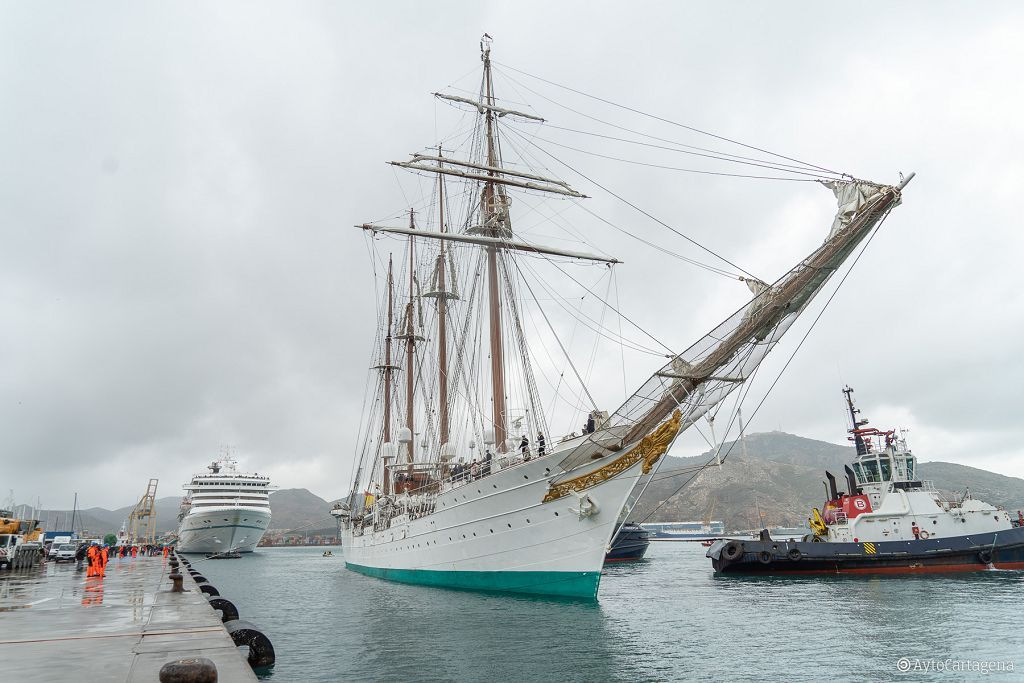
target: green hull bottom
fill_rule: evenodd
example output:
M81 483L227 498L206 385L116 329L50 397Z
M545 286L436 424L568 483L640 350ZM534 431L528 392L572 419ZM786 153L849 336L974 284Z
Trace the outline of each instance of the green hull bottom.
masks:
M445 571L378 568L346 563L348 569L368 576L410 584L424 585L454 589L493 592L501 592L589 599L596 599L601 576L600 572L493 571Z

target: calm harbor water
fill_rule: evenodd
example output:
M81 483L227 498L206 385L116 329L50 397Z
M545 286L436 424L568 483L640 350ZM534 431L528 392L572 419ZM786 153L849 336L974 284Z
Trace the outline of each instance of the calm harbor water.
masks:
M606 568L597 604L452 591L385 582L346 571L340 548L333 548L334 558L323 558L321 548L266 548L237 560L206 561L193 556L193 564L238 608L242 618L263 627L277 650L277 663L267 681L498 681L831 680L1024 680L1024 572L992 571L972 574L905 577L715 578L699 543L654 543L645 561ZM921 671L927 660L977 660L1012 662L1013 672ZM896 665L901 656L909 658L916 670L901 674Z

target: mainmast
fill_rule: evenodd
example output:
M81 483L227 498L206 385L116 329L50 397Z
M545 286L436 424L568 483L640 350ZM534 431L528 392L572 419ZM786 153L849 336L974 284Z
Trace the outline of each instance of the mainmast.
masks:
M502 330L497 249L491 245L487 250L490 323L491 371L494 439L497 452L505 453L507 440ZM487 155L487 168L492 169L499 166L495 141L494 120L494 102L490 55L490 38L486 34L481 41L482 59L484 63L484 94ZM494 238L507 237L502 229L504 220L507 216L503 191L499 191L493 179L496 174L494 170L488 170L489 179L485 184L482 196L482 213L486 234Z

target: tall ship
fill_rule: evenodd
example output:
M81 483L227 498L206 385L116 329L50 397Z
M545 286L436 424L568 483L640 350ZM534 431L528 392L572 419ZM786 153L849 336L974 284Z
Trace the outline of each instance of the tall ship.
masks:
M748 274L728 277L752 297L717 327L684 351L656 350L652 376L610 413L582 382L589 369L569 352L571 319L611 337L615 325L578 315L578 308L556 304L581 285L579 268L610 275L622 262L576 232L565 247L542 244L533 238L562 228L559 211L584 206L585 195L545 167L554 160L534 135L546 125L542 117L496 95L490 37L485 35L480 46L482 73L477 90L435 93L438 102L456 109L462 122L445 142L392 165L421 176L421 204L389 221L363 223L378 301L378 324L367 333L375 342L350 494L332 513L339 519L347 569L373 577L450 588L596 598L605 557L625 504L636 488L642 491L678 435L699 420L708 419L746 381L835 272L900 201L902 186L870 183L839 175L822 180L839 198L840 209L824 242L771 285ZM686 316L692 309L692 298L654 291L664 316ZM601 299L622 325L635 325L609 295ZM565 404L570 380L577 409L550 407ZM592 377L604 371L595 352ZM547 202L565 202L559 209L544 208Z
M852 464L845 466L845 490L840 490L835 475L826 471L828 498L822 509L814 508L809 523L813 532L794 542L778 539L765 529L757 540L721 540L706 552L717 572L745 574L810 573L905 573L971 571L990 569L1024 569L1024 529L1021 511L1014 514L972 497L967 489L962 495L950 496L938 492L932 483L918 477L917 460L901 433L868 427L868 420L860 418L852 398L853 390L847 386L844 391L852 427L849 432L856 449Z
M176 547L180 553L238 553L253 552L271 523L270 492L275 489L266 476L241 472L234 458L226 454L206 467L208 472L197 474L183 488L187 492L180 505Z

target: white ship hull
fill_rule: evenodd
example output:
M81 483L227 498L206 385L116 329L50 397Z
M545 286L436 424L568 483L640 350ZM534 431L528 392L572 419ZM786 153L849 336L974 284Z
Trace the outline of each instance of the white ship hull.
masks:
M579 514L580 500L574 493L543 503L558 464L568 451L563 451L498 472L438 494L434 513L417 519L393 521L388 529L354 534L351 526L342 531L346 566L363 574L405 582L468 589L531 593L596 598L604 558L622 508L641 474L642 461L581 492L598 506L590 516ZM597 460L574 476L598 470L621 456L624 451Z
M223 508L207 507L189 512L179 525L177 551L185 553L253 552L270 524L271 517L270 510L266 508L232 506Z

